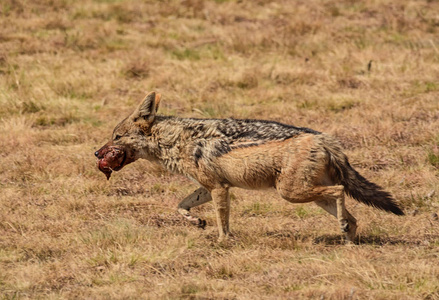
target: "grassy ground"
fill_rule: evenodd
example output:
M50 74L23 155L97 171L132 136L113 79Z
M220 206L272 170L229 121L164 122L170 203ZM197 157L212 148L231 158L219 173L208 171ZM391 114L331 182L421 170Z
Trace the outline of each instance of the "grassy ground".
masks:
M137 298L242 299L439 299L439 198L439 1L344 0L276 1L224 1L190 0L180 1L78 0L1 0L0 7L0 293L3 299L133 299ZM272 191L260 192L233 189L231 228L237 240L218 245L212 204L207 204L193 211L209 222L205 231L187 225L175 212L178 201L197 187L187 179L167 173L143 161L128 166L108 180L96 169L93 152L108 140L115 125L129 113L148 90L162 92L161 113L197 117L265 118L332 133L341 141L354 166L368 178L392 192L408 214L404 217L393 216L349 200L348 207L359 221L359 246L347 247L341 243L336 220L313 204L293 205L282 200Z

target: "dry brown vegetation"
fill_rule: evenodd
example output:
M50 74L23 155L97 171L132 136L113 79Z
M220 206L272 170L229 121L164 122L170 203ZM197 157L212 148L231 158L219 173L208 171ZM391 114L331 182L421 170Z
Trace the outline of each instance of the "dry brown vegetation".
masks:
M110 299L160 298L221 299L439 299L439 188L439 1L379 0L219 1L196 0L174 1L82 0L1 0L0 13L0 293L3 299ZM218 245L212 204L207 204L194 211L209 222L206 231L188 225L175 212L178 201L197 187L188 180L165 172L143 161L131 164L108 181L96 168L93 152L109 138L113 127L134 108L146 91L155 90L163 94L161 113L200 117L265 118L328 132L340 138L354 166L370 179L391 191L409 214L401 218L349 201L347 206L359 221L359 245L349 247L342 245L336 220L313 204L293 205L282 200L273 191L259 192L233 189L231 226L236 240Z

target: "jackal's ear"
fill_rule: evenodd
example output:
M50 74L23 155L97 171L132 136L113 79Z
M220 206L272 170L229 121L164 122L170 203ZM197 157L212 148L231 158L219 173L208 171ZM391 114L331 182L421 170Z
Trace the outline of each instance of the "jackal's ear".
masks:
M147 121L152 122L153 121L157 111L159 102L160 102L161 95L154 92L149 92L151 93L147 94L140 104L137 109L133 112L132 117L135 121L140 118L142 118Z
M162 94L156 93L155 100L155 110L157 113L159 105L161 99L161 95Z

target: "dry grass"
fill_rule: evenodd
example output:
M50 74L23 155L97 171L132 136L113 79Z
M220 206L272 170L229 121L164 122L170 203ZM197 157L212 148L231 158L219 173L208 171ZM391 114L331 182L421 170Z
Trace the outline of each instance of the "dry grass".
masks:
M137 298L242 299L439 299L439 222L435 216L439 209L439 21L437 1L354 1L350 0L300 1L222 1L192 0L178 1L80 0L1 0L0 7L0 294L4 299L133 299ZM210 203L194 210L207 220L209 227L203 231L186 224L175 212L177 202L196 187L189 181L157 169L146 162L138 162L115 174L109 182L96 170L93 152L109 138L112 129L149 89L163 92L162 113L201 117L266 118L333 133L341 140L354 165L366 176L392 192L409 214L405 217L395 217L349 200L350 211L359 219L360 244L353 247L342 246L336 220L313 205L293 205L281 200L272 192L233 190L232 229L237 239L217 245L213 208Z

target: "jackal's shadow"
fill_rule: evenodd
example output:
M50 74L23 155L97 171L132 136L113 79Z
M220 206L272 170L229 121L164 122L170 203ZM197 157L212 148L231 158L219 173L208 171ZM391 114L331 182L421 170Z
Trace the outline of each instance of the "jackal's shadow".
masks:
M409 236L405 235L401 236L381 236L373 235L363 234L358 236L354 242L355 244L360 245L375 245L379 246L390 245L420 246L439 245L439 235L434 235L428 234L416 236ZM342 236L333 234L335 235L322 235L313 239L313 243L317 244L336 245L341 245L346 244Z

